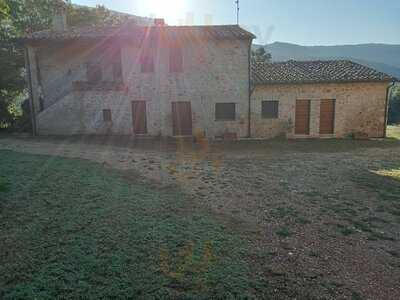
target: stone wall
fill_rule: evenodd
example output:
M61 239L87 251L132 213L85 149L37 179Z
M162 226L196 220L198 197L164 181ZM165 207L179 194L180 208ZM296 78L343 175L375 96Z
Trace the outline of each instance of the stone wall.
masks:
M386 96L386 90L388 83L378 82L380 83L354 83L332 84L304 84L292 85L282 84L257 86L252 94L251 111L252 137L257 138L272 138L278 136L285 136L289 138L300 138L333 137L342 138L353 133L360 133L368 135L370 137L383 137L384 131ZM311 100L310 119L310 135L306 136L298 136L294 135L296 99ZM320 103L320 99L334 99L336 104L335 111L335 123L333 135L319 135ZM261 102L271 100L279 101L279 117L276 119L263 119L261 115Z
M37 114L37 126L38 134L120 134L129 135L133 134L131 101L147 101L147 126L149 135L158 136L172 136L172 102L185 101L191 102L193 126L193 132L203 132L210 138L222 135L226 132L236 133L240 137L247 137L248 119L248 53L250 40L200 40L183 43L184 72L180 73L169 73L169 48L161 46L153 49L155 56L155 72L142 74L140 64L140 45L124 42L119 43L121 51L123 82L126 87L125 91L74 91L73 83L77 81L86 81L86 64L95 57L100 61L107 61L102 51L96 51L99 45L93 44L69 43L64 45L29 47L34 95L34 101ZM236 102L236 121L215 121L215 104L219 102ZM110 109L112 114L112 122L106 123L102 121L102 109ZM109 77L111 73L107 65L103 63L103 73ZM44 110L40 111L38 97L42 94Z

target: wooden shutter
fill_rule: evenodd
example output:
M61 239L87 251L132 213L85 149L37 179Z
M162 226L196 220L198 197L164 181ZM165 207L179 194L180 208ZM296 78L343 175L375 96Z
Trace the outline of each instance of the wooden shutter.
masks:
M235 120L236 118L236 104L234 103L217 103L215 106L215 116L216 120L223 120L221 121L228 120Z
M170 54L169 65L169 69L171 73L178 72L183 72L183 57L182 48L178 46L176 46L170 48Z
M146 51L143 51L141 55L140 61L141 65L141 72L144 73L149 73L154 72L154 58L150 50Z
M172 104L173 126L173 135L176 136L191 136L192 134L192 118L191 103L189 102L173 102Z
M147 134L147 125L146 106L146 102L144 101L133 101L132 104L132 117L134 134L143 135L143 134Z
M87 81L90 83L99 83L102 79L102 69L101 65L97 64L93 64L91 63L87 65Z
M112 120L111 110L109 109L104 109L103 112L103 121L106 122L111 122Z
M335 116L335 100L321 100L320 105L320 134L333 134L334 132Z
M310 100L297 100L296 103L295 124L295 134L302 135L308 135L310 132Z
M262 118L266 118L273 119L278 118L279 112L279 101L263 101L262 104Z

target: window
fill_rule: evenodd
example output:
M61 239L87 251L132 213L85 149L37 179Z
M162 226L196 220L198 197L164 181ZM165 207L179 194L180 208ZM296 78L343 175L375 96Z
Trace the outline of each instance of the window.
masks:
M113 75L113 81L116 82L122 82L122 69L121 60L118 61L113 63L112 67Z
M87 81L91 83L99 83L102 79L102 69L100 65L96 64L88 64L87 67Z
M262 118L273 119L275 119L279 117L279 101L263 101L262 104Z
M141 72L143 73L147 73L154 72L154 60L152 54L148 52L143 52L141 58Z
M112 121L111 110L109 109L104 109L103 112L103 121L106 122L110 122Z
M216 120L224 120L226 121L231 120L235 120L236 113L235 108L235 103L217 103L215 107L215 116Z
M170 72L173 73L183 72L183 56L182 49L179 47L171 47L170 49L169 68Z

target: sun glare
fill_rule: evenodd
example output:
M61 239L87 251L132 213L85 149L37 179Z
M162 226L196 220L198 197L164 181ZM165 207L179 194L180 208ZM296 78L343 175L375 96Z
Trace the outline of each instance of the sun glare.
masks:
M145 5L145 10L148 12L149 16L153 16L159 18L163 18L169 23L173 24L178 23L178 20L184 17L184 13L183 9L185 0L147 0L141 5Z

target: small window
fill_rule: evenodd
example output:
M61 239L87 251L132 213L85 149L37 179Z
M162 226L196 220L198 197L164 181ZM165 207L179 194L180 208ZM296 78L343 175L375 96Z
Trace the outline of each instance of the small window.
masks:
M172 47L170 48L170 52L169 69L171 73L174 73L183 72L183 57L182 48L180 47Z
M142 53L141 60L141 72L144 73L149 73L154 72L154 59L150 52L149 54L148 52L146 53Z
M111 110L109 109L104 109L103 112L103 121L106 122L111 122L112 120L111 114Z
M262 118L273 119L275 119L279 117L279 101L263 101L262 104Z
M44 109L44 100L42 95L40 95L39 98L39 109L41 113Z
M88 64L87 67L87 81L90 83L99 83L102 79L102 70L101 65L95 64Z
M231 120L235 120L236 116L235 105L235 103L217 103L215 107L215 114L216 120L223 120L227 121Z
M122 67L120 62L117 62L113 64L113 78L114 82L122 82Z

